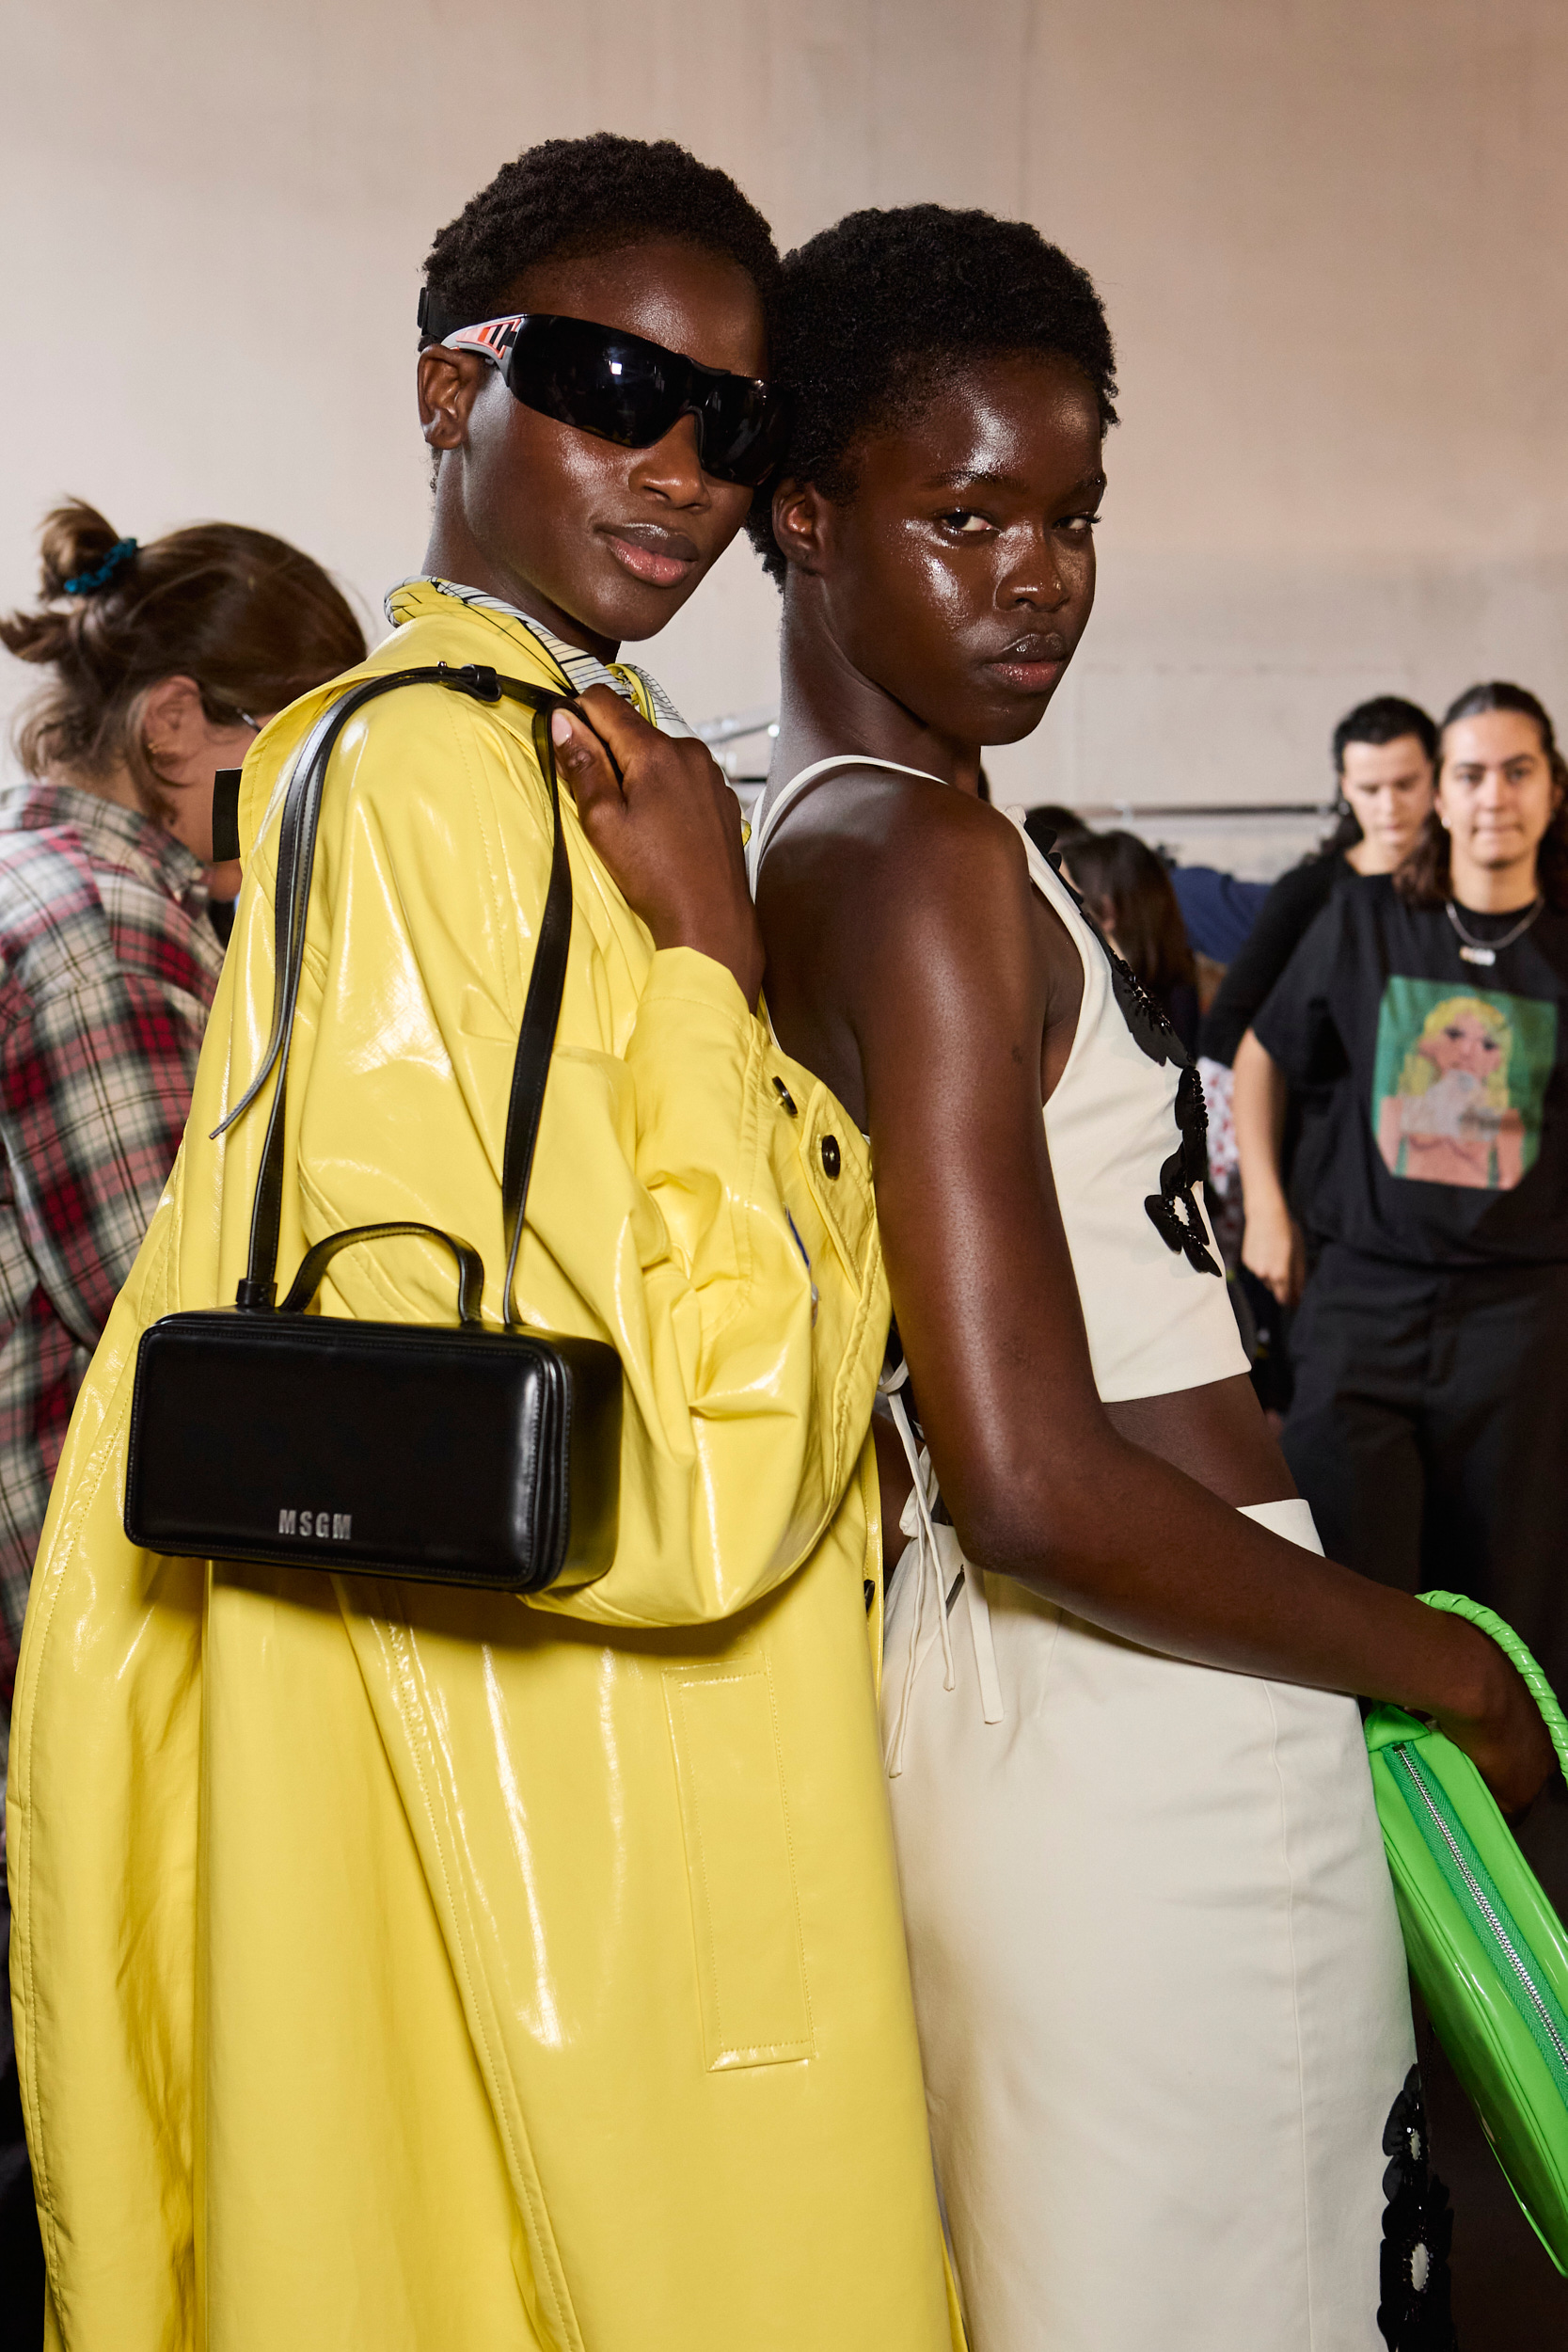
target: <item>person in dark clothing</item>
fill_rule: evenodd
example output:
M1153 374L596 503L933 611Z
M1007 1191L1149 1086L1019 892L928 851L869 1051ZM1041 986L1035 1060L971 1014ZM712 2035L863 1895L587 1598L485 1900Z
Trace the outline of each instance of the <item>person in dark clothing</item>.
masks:
M1350 875L1390 874L1411 849L1432 806L1438 731L1427 711L1400 696L1383 695L1357 706L1339 722L1333 736L1333 753L1341 805L1338 826L1318 852L1283 875L1267 896L1247 940L1229 962L1225 980L1203 1023L1199 1046L1206 1057L1227 1066L1234 1063L1243 1034L1289 961L1296 945L1337 886Z
M1438 729L1425 709L1400 697L1386 694L1358 706L1339 721L1333 737L1333 754L1341 803L1339 825L1319 852L1284 875L1271 893L1250 939L1232 962L1201 1027L1199 1048L1212 1126L1223 1134L1225 1107L1230 1107L1239 1153L1242 1125L1253 1120L1277 1152L1281 1172L1279 1198L1270 1187L1247 1200L1237 1277L1259 1338L1254 1378L1265 1406L1281 1414L1290 1408L1292 1386L1289 1342L1290 1316L1307 1275L1307 1248L1299 1215L1288 1204L1311 1180L1311 1168L1299 1156L1307 1105L1300 1090L1292 1093L1248 1032L1249 1025L1287 966L1296 946L1337 889L1359 877L1391 873L1413 846L1432 807ZM1255 1168L1265 1155L1257 1148L1249 1155Z
M1112 944L1163 1009L1190 1053L1194 1048L1199 1023L1196 968L1179 901L1164 863L1152 849L1132 833L1118 830L1099 833L1084 830L1066 834L1058 845L1068 875Z
M1568 1581L1562 1576L1568 1452L1568 774L1541 704L1517 687L1486 684L1461 696L1446 717L1437 808L1397 876L1343 889L1321 915L1257 1019L1254 1045L1291 1082L1323 1078L1328 1091L1309 1119L1304 1156L1319 1171L1302 1201L1320 1252L1291 1336L1297 1388L1282 1442L1329 1549L1371 1578L1408 1589L1456 1589L1491 1604L1521 1631L1560 1692L1568 1686ZM1568 2294L1506 2195L1468 2104L1429 2033L1421 2041L1437 2153L1455 2202L1454 2284L1470 2301L1464 2340L1470 2352L1563 2340ZM1518 1831L1528 1859L1559 1913L1568 1917L1568 1791L1559 1777Z
M1305 1144L1316 1175L1306 1209L1319 1254L1293 1336L1297 1391L1285 1435L1286 1454L1335 1554L1387 1584L1459 1589L1497 1607L1522 1632L1553 1679L1568 1686L1568 1581L1561 1572L1568 1511L1568 776L1544 709L1519 687L1472 688L1447 715L1437 807L1398 873L1335 895L1256 1019L1255 1042L1289 1085L1321 1089ZM1280 1180L1253 1126L1239 1120L1247 1206Z

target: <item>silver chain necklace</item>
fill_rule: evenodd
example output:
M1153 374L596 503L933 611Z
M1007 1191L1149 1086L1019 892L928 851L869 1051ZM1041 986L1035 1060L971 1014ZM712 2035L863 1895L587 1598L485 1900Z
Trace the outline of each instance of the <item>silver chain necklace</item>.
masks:
M1460 920L1454 899L1448 900L1445 910L1448 919L1461 943L1458 952L1462 960L1477 965L1490 966L1496 963L1497 951L1512 945L1527 931L1537 919L1544 909L1545 902L1544 896L1536 898L1517 924L1505 934L1489 943L1474 939L1465 929Z

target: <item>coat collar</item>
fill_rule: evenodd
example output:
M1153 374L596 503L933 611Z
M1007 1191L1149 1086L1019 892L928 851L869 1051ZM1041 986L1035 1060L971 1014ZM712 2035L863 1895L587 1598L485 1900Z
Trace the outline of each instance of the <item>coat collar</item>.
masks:
M640 680L656 723L667 734L685 736L692 733L659 683L641 666L625 662L604 663L594 655L567 644L540 622L503 600L461 584L418 575L390 589L385 600L386 616L394 628L441 611L441 600L454 600L501 632L515 645L543 653L573 694L595 684L603 685L640 704L643 699L630 682Z

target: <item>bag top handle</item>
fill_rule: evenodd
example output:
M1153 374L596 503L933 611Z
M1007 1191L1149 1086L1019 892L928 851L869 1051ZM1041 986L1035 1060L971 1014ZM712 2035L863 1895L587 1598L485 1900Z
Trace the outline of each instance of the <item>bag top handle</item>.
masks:
M552 827L551 866L513 1072L502 1169L503 1234L507 1254L503 1300L504 1327L516 1328L514 1288L528 1192L566 973L572 924L570 870L562 821L550 718L570 698L474 663L455 669L444 662L386 674L350 687L324 711L297 755L284 794L275 892L275 999L270 1034L261 1065L239 1101L211 1133L221 1136L254 1101L276 1065L277 1074L253 1203L248 1264L236 1291L235 1307L247 1311L274 1311L282 1191L287 1072L301 975L316 841L328 762L344 726L362 707L388 691L416 684L436 684L490 705L510 698L531 709L533 746L549 791ZM460 1318L466 1327L474 1323L472 1290L477 1258L471 1248L433 1228L402 1224L352 1228L308 1252L283 1308L294 1312L309 1303L331 1258L352 1240L405 1232L425 1232L453 1249L462 1271ZM308 1268L315 1275L307 1295L301 1295Z
M1520 1675L1540 1711L1561 1770L1568 1774L1568 1721L1544 1672L1525 1644L1513 1629L1491 1610L1465 1597L1443 1591L1431 1591L1417 1596L1424 1604L1463 1617L1492 1638L1509 1658Z

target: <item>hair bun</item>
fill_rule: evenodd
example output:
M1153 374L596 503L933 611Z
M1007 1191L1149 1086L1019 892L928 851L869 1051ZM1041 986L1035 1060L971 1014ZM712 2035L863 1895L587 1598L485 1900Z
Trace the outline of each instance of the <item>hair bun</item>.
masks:
M50 512L40 533L40 566L42 592L47 600L88 592L85 584L122 545L119 534L100 512L81 500L71 499Z

